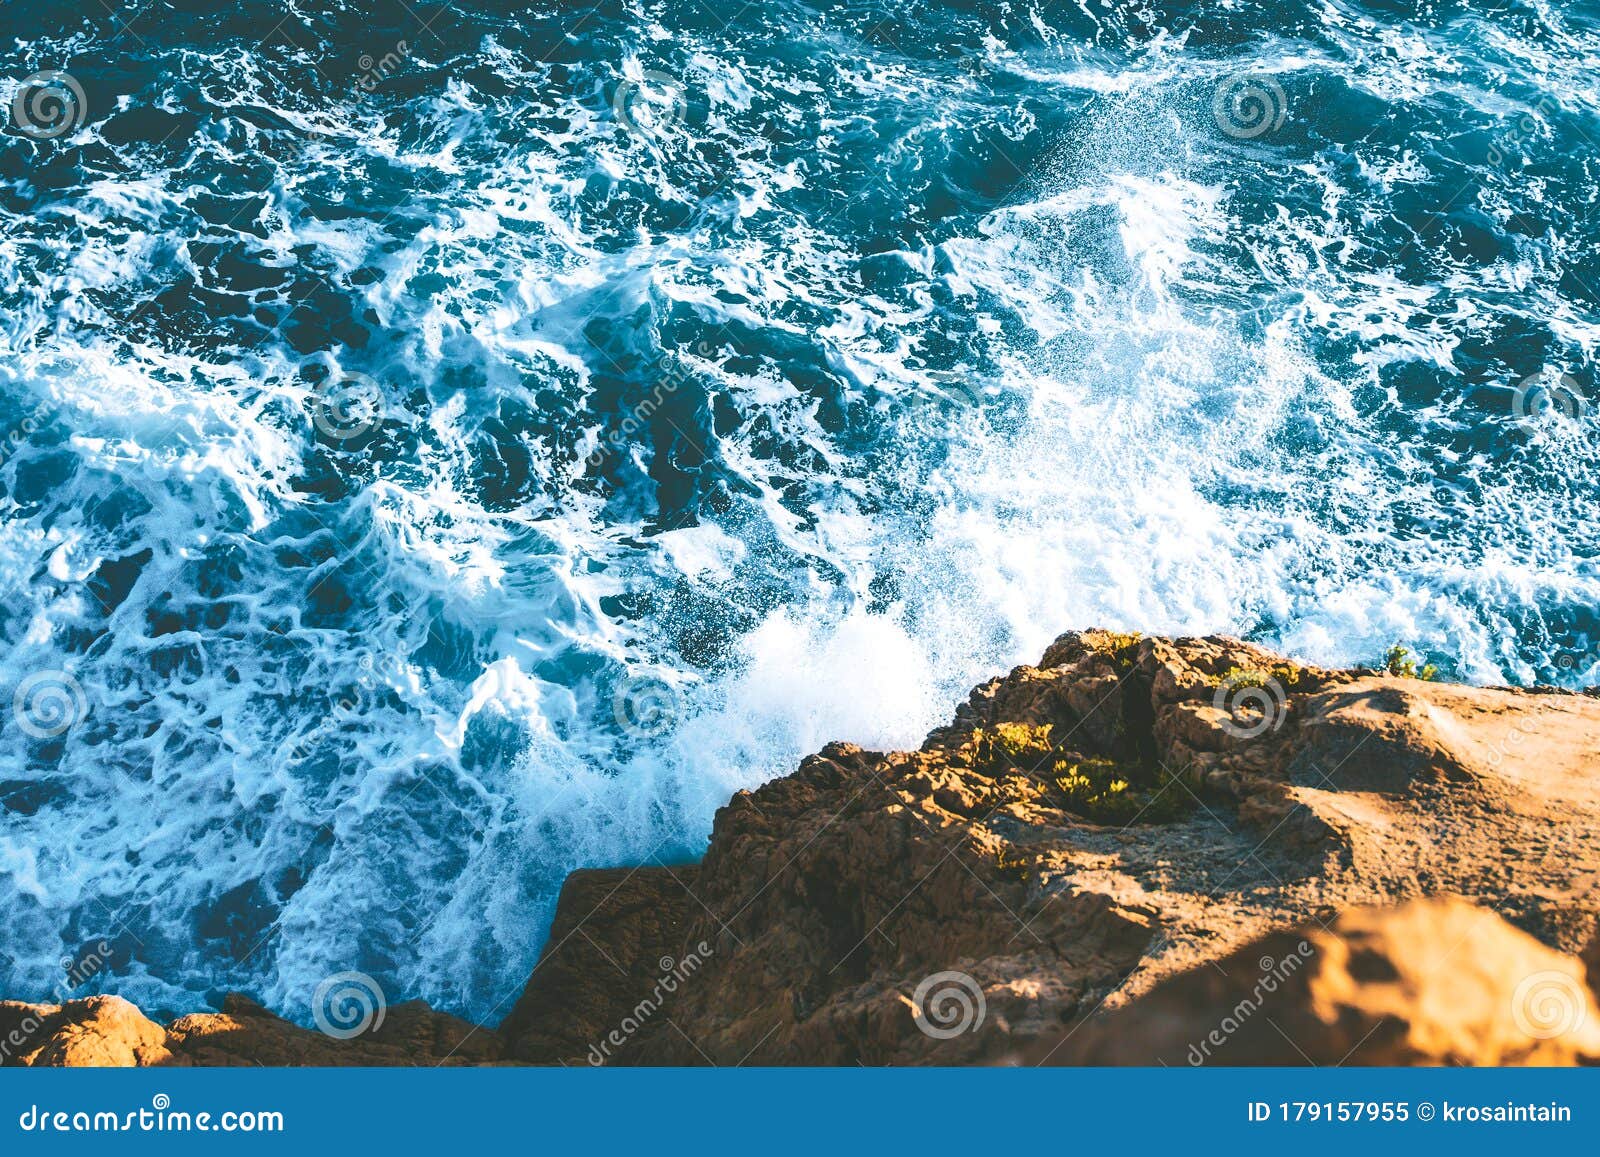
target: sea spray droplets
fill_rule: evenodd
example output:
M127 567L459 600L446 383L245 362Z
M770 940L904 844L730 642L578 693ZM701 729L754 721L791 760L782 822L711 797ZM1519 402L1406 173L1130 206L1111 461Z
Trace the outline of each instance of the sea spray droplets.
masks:
M1583 986L1569 974L1556 970L1545 970L1529 975L1519 984L1512 997L1512 1017L1518 1028L1535 1039L1550 1040L1575 1031L1584 1023L1589 997Z
M86 717L89 711L87 698L81 686L73 676L62 670L48 670L30 675L18 685L13 701L13 715L20 729L26 734L37 739L53 738L64 734Z
M38 140L53 139L71 134L81 127L87 117L87 104L84 90L77 80L65 72L45 71L34 74L23 81L15 93L11 103L11 120L18 132Z
M1227 135L1241 139L1253 139L1282 128L1287 116L1287 97L1281 85L1270 77L1246 75L1229 77L1218 86L1213 94L1212 111L1217 124Z
M928 976L917 986L912 998L915 1023L924 1034L935 1039L947 1040L981 1028L986 1016L986 1002L981 986L968 974L958 971L944 971Z
M1236 672L1223 679L1213 696L1213 707L1227 715L1220 725L1229 734L1242 739L1255 739L1269 730L1276 730L1282 726L1286 710L1287 696L1281 684L1275 678Z
M312 1001L312 1016L317 1029L333 1039L347 1040L382 1026L386 1010L386 998L378 982L364 972L348 971L329 976L315 990Z

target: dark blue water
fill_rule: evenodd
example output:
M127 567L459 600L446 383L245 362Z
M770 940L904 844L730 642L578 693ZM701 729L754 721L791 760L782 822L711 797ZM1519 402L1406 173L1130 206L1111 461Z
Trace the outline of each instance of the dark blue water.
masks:
M830 739L911 744L973 683L1075 626L1242 633L1323 663L1369 662L1398 641L1467 681L1600 682L1595 360L1600 276L1600 12L1594 4L969 2L528 5L152 0L101 7L9 0L0 11L9 116L0 144L0 693L0 994L42 997L102 938L112 964L86 985L177 1010L241 989L302 1020L323 977L359 969L388 992L492 1020L532 968L561 878L572 867L697 856L715 806Z

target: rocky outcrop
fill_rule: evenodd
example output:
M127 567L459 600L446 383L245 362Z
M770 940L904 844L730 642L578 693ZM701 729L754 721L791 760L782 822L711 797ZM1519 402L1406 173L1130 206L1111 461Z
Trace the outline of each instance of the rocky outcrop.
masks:
M129 1067L170 1063L172 1056L166 1045L166 1032L128 1001L116 996L97 996L57 1006L0 1001L0 1047L5 1047L7 1063L20 1066Z
M1582 950L1593 931L1600 832L1595 792L1600 701L1572 694L1466 688L1382 673L1317 671L1230 639L1151 639L1092 632L1063 636L1040 663L984 685L919 752L880 754L838 744L807 760L796 774L737 797L721 812L694 892L700 903L685 937L716 945L715 965L678 1002L674 1030L643 1033L623 1061L685 1063L964 1063L994 1059L1139 998L1165 979L1213 963L1282 928L1330 922L1339 910L1451 893L1467 896L1564 952Z
M364 1048L412 1062L942 1064L1018 1061L1105 1063L1200 1063L1559 1063L1594 1057L1595 1016L1582 960L1600 960L1595 921L1600 909L1600 701L1582 694L1450 686L1383 671L1320 671L1230 639L1163 639L1085 631L1062 636L1040 661L985 684L917 752L877 753L838 743L720 810L701 866L576 873L566 886L546 954L510 1017L493 1033L418 1008L349 1043L315 1040L256 1009L184 1018L153 1035L119 1035L118 1063L191 1063L258 1055L266 1063L393 1063ZM90 1048L81 1034L29 1055L38 1063L69 1063ZM1210 1032L1248 996L1260 1009L1215 1043ZM1265 1000L1256 987L1291 952L1299 963ZM1454 895L1472 900L1412 905L1407 900ZM1292 1050L1270 1039L1286 1026Z
M347 1040L295 1026L240 996L227 997L222 1012L186 1015L163 1027L146 1017L132 1003L115 996L98 996L53 1006L0 1001L0 1055L6 1065L109 1067L146 1066L384 1066L485 1064L499 1061L504 1047L498 1035L412 1001L386 1009L382 1020L361 1035Z

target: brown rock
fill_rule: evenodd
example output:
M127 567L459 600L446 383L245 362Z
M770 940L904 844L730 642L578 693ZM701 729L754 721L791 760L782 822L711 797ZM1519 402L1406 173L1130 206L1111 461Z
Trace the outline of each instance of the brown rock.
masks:
M1582 962L1547 948L1496 916L1458 899L1440 898L1389 909L1362 909L1346 913L1325 928L1315 923L1264 937L1229 955L1165 981L1130 1005L1031 1051L1028 1062L1077 1065L1567 1065L1600 1058L1600 1010L1585 983Z
M133 1004L117 996L98 996L54 1006L0 1002L0 1046L5 1064L25 1066L128 1067L161 1065L392 1066L490 1063L499 1060L503 1045L498 1035L414 1002L387 1008L381 1025L347 1041L290 1024L243 997L228 996L223 1012L193 1014L179 1018L164 1028L144 1016Z
M164 1029L144 1016L134 1004L116 996L96 996L59 1005L22 1005L12 1001L0 1006L0 1035L9 1047L5 1063L27 1067L125 1067L168 1063L171 1058Z
M500 1059L504 1046L497 1034L435 1010L420 1002L408 1002L386 1008L381 1022L347 1041L288 1023L245 998L229 996L221 1013L193 1014L179 1018L166 1028L174 1063L210 1066L262 1065L295 1067L449 1065L490 1063Z
M550 936L525 992L499 1028L513 1058L534 1063L592 1063L592 1054L604 1061L621 1046L611 1043L610 1033L622 1034L624 1020L639 1020L639 1002L653 995L664 974L670 977L684 959L694 866L632 869L585 870L572 873L563 886ZM656 1008L646 1020L671 1014Z
M1163 980L1331 910L1459 891L1539 934L1554 927L1548 913L1599 910L1600 816L1589 784L1600 767L1589 740L1600 727L1600 705L1584 697L1463 688L1364 672L1320 672L1228 639L1147 640L1087 631L1058 639L1043 662L982 686L920 752L882 755L838 744L720 813L694 892L688 935L716 945L712 966L677 999L670 1030L643 1034L623 1061L689 1063L960 1063L995 1058L1028 1041L1049 1040L1091 1011L1135 1002ZM1048 728L1058 749L1122 766L1157 799L1174 797L1185 806L1106 822L1071 805L1025 768L974 767L973 731L1009 723ZM973 1011L966 1032L945 1034L968 1005Z

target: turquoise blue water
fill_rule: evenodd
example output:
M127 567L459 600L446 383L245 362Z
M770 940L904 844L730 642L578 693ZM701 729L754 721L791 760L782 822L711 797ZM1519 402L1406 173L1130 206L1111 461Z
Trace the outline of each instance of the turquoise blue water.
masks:
M574 866L694 858L727 794L783 772L828 739L914 745L980 679L1030 657L1073 626L1241 634L1328 665L1370 661L1402 642L1455 678L1490 683L1600 683L1596 392L1600 12L1593 3L982 2L529 5L247 0L75 5L11 0L0 11L8 115L0 150L0 607L0 993L44 997L103 940L108 963L82 986L184 1011L240 989L303 1021L321 980L347 970L477 1019L500 1015L535 962L562 877Z

